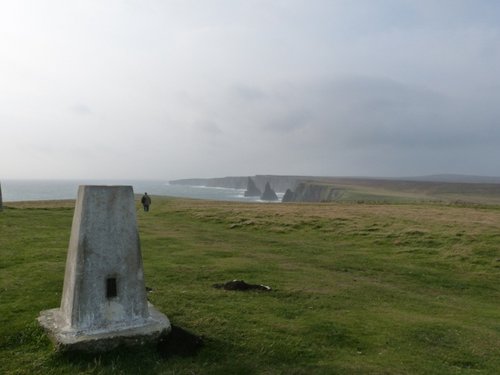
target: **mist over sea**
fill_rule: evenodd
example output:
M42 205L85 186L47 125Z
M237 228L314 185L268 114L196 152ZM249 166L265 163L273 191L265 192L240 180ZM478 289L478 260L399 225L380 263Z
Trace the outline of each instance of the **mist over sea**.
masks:
M211 200L230 201L259 202L259 197L244 197L244 189L219 188L196 186L171 185L166 181L128 180L0 180L4 202L39 200L49 200L76 199L79 184L80 185L132 185L135 194L142 194L146 192L151 195L157 195Z

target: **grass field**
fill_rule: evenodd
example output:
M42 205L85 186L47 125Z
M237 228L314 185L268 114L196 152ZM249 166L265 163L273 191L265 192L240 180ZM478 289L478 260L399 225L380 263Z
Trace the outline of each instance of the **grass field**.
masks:
M101 355L61 354L54 352L50 343L35 321L39 311L59 306L74 202L8 203L0 217L0 373L5 374L334 374L498 374L500 367L500 207L434 204L247 204L161 198L155 196L151 213L138 211L146 284L155 290L149 298L174 324L204 337L204 346L196 356L162 358L155 348L121 349ZM215 289L211 285L241 278L250 283L262 283L273 287L272 292L240 292Z
M361 201L366 202L406 203L423 202L457 203L476 204L489 204L500 205L500 185L496 183L468 183L448 182L426 181L414 181L358 178L324 178L321 183L328 185L342 192L337 199L338 201L351 202Z

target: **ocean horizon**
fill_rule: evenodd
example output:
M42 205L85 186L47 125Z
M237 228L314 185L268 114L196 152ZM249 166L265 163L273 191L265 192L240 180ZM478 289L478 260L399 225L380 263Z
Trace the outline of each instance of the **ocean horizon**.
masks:
M3 203L24 201L76 199L79 185L128 185L132 186L135 194L142 194L146 192L151 195L178 197L200 199L227 201L260 202L259 197L244 197L245 189L236 189L217 187L213 187L182 185L170 185L168 180L128 180L124 179L116 180L90 179L70 180L5 179L0 181L2 192ZM283 195L278 194L279 198Z

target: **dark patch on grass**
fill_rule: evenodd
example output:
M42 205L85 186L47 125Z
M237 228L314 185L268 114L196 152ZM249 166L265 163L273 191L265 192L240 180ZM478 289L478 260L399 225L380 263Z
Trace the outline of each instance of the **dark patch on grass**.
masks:
M213 287L219 289L229 290L234 291L247 291L251 290L264 291L271 291L271 288L268 286L260 284L249 284L242 280L233 280L228 282L220 284L214 284Z
M316 339L322 342L326 345L331 346L342 348L351 347L360 350L361 344L359 340L345 327L341 325L331 322L325 322L321 323L318 323L311 325L309 330L309 334L313 335Z
M219 259L226 258L230 258L235 256L235 254L229 251L218 251L212 250L209 252L207 252L207 256L209 256L214 257Z
M458 334L455 328L443 324L435 323L424 323L426 324L421 324L409 330L408 334L413 342L416 342L426 347L439 348L444 348L448 349L457 347L458 343Z
M462 369L479 369L482 367L481 366L477 361L471 360L458 360L450 363L451 366L458 367Z

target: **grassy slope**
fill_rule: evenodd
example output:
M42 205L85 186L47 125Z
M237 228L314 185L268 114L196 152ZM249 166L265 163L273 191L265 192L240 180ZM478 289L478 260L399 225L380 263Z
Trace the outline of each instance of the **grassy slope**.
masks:
M330 373L351 374L496 374L500 364L500 209L494 206L482 208L438 205L272 204L244 204L156 198L150 214L138 213L147 285L155 289L150 300L175 323L205 337L206 345L196 357L161 359L153 349L121 350L99 356L61 355L53 352L50 344L34 321L40 310L58 306L62 288L65 258L72 218L72 203L11 204L0 216L0 373L142 373L189 374L193 373L290 374ZM271 293L241 293L213 289L211 284L239 278L251 283L264 283L275 288Z
M500 204L500 184L486 183L468 183L411 181L355 178L325 178L320 182L316 182L312 180L309 182L318 185L326 185L343 191L338 200L340 201L353 202L353 201L376 202L427 202L431 201L452 202L466 202L480 204Z

